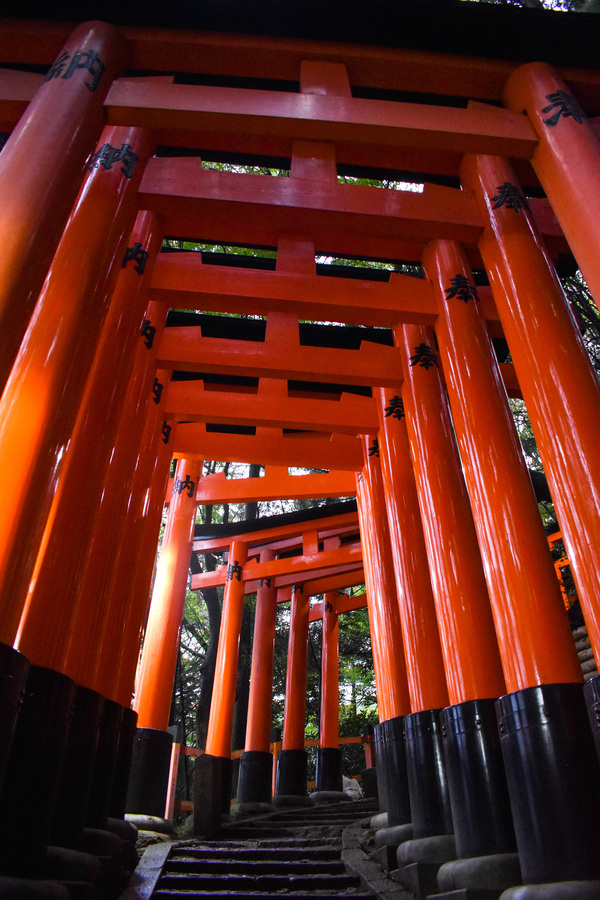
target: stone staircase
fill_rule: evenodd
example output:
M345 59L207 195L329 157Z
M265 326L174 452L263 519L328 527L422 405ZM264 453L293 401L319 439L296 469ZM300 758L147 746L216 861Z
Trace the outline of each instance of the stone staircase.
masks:
M373 893L362 888L360 878L347 872L342 859L342 832L346 826L377 812L376 801L364 800L282 810L225 826L219 838L211 841L195 840L176 842L165 859L152 893L143 895L174 900L195 897L209 897L213 900L231 900L232 895L253 900L276 900L283 895L298 900L336 900L341 897L353 900L371 900Z

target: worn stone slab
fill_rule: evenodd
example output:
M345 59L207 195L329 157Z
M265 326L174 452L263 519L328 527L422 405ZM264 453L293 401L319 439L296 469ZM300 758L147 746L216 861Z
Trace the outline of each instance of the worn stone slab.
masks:
M600 881L569 881L553 883L511 887L501 894L501 900L598 900L600 896Z
M500 893L508 888L522 883L522 879L518 853L488 855L474 858L453 860L445 863L440 867L437 878L439 890L448 892L460 889L491 889L496 890Z
M397 852L398 868L416 863L436 864L438 868L444 863L457 858L454 834L449 835L438 835L422 838L408 840L399 845Z
M171 850L176 844L171 842L152 845L147 848L138 865L131 877L127 889L120 895L119 900L149 900L159 880L164 865ZM0 900L3 899L0 893Z
M396 847L406 841L413 840L413 828L412 823L406 823L401 825L397 825L379 829L374 836L374 846L377 848L385 846Z
M437 892L437 878L438 864L432 863L415 862L395 870L390 873L390 878L400 884L413 895L419 898L423 898L429 895Z

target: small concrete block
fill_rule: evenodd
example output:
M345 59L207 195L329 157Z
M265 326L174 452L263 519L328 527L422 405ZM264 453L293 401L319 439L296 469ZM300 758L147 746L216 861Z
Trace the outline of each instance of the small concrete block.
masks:
M243 802L241 803L232 804L231 809L231 818L234 820L238 820L247 817L265 814L273 813L273 808L270 804L259 802Z
M174 835L175 831L172 823L168 820L163 818L139 814L125 814L125 821L129 823L141 831L148 831L161 833L170 835Z
M279 808L293 808L310 807L315 806L313 802L307 795L277 795L272 798L272 806Z
M224 775L222 758L203 753L197 760L194 769L194 835L201 837L209 837L219 833L221 829L221 816L223 793L222 787Z
M69 900L69 893L67 887L54 881L25 879L0 876L0 900Z
M456 859L456 850L454 834L448 835L438 835L406 841L399 845L397 852L397 860L399 868L415 863L436 864L438 868L445 862Z
M518 853L507 854L495 854L473 858L453 860L443 864L438 873L438 886L440 891L454 891L460 889L492 889L501 892L512 886L521 884L522 879Z
M389 873L389 872L397 868L396 853L396 847L384 845L376 849L369 857L375 863L384 871Z
M385 812L379 813L371 817L370 822L370 828L375 829L373 830L383 829L388 827L388 815L387 811Z
M62 881L81 881L93 884L101 884L103 877L103 871L99 858L91 854L71 849L51 846L47 848L43 866L43 877L47 879Z
M416 862L395 870L390 873L390 878L412 893L419 898L424 898L437 891L437 872L439 867L437 864L421 863Z
M499 900L502 890L494 889L462 888L449 891L436 892L430 896L436 900ZM431 900L428 896L427 900Z
M347 794L341 791L325 791L315 791L310 794L309 797L312 802L318 805L325 803L344 802L352 802L352 798Z
M406 841L412 840L413 836L413 830L412 823L406 823L406 824L387 827L379 829L374 836L374 844L376 848L385 846L396 847Z
M501 894L501 900L598 900L600 896L600 881L568 881L553 883L519 886L510 888Z

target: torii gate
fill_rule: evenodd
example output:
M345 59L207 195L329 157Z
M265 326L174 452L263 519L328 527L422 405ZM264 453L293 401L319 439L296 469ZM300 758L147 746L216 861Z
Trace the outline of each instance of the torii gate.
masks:
M456 856L464 860L513 850L511 809L522 876L526 883L598 879L598 772L577 662L531 487L508 412L504 387L526 400L594 648L600 650L597 573L600 524L599 388L553 267L558 254L572 251L594 296L600 293L597 241L600 151L596 130L598 73L376 47L124 29L93 22L77 29L5 23L3 60L52 65L47 75L11 70L0 73L0 123L11 135L0 157L4 252L0 261L0 319L3 335L0 414L2 653L8 670L0 851L1 872L23 876L40 870L49 840L77 846L85 823L106 824L115 760L125 770L133 720L129 708L159 524L172 456L191 462L213 458L356 473L364 576L369 600L381 720L377 737L390 823L411 824L417 843L454 831ZM158 254L164 236L277 248L275 271L208 266L199 253ZM193 325L165 327L167 308L266 316L264 341L206 337ZM324 277L316 273L315 254L422 262L424 279L393 273L387 283ZM392 345L325 348L300 343L299 319L391 329ZM422 194L337 182L339 166L425 174ZM289 159L289 176L280 178L205 169L201 158L248 159ZM469 98L466 108L356 95L387 89ZM128 56L134 69L234 77L236 87L176 83L167 75L127 77ZM321 396L330 384L371 389L371 397ZM513 366L499 367L489 337L507 339ZM39 812L24 844L19 824L34 798ZM492 289L476 286L471 268L485 268ZM232 390L210 396L221 375L234 379ZM208 377L183 385L170 374L185 371ZM15 699L27 679L27 699L20 714ZM247 77L271 80L267 87L247 86ZM123 814L122 788L109 809ZM593 713L598 684L586 688ZM548 199L528 197L540 184ZM197 480L181 468L180 485ZM297 80L292 91L272 81ZM97 751L96 767L80 765Z

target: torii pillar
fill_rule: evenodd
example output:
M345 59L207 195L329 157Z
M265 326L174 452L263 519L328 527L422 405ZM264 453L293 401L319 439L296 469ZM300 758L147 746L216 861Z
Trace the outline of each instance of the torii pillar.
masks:
M285 700L282 748L278 755L276 790L276 797L291 796L298 798L307 798L307 755L304 745L306 706L307 655L309 616L309 596L304 594L302 584L292 586Z
M315 791L342 791L343 784L342 775L342 754L339 743L339 625L336 604L338 595L337 591L325 592L323 604L321 684L320 727L320 739L316 757Z
M270 749L270 739L272 711L274 645L277 607L277 590L273 578L263 578L258 583L247 723L244 752L240 759L237 795L237 803L271 803L273 758ZM262 550L260 557L261 562L274 559L276 555L272 549Z
M198 758L194 771L194 834L209 835L220 830L221 814L228 814L230 809L232 780L231 745L237 674L239 645L245 589L243 577L243 568L247 560L248 546L245 541L235 540L230 544L214 679L216 684L212 696L206 742L205 753Z
M134 706L138 713L138 722L127 803L127 812L164 816L172 740L168 727L179 640L192 546L197 504L195 495L202 464L198 459L180 459L177 465L167 523L158 564L141 660Z

